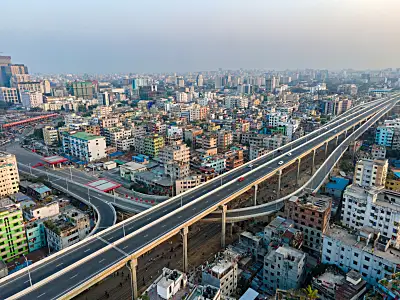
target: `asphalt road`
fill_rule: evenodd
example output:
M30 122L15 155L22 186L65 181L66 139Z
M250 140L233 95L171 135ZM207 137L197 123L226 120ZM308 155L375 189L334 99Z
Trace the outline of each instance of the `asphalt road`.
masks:
M57 256L45 263L32 266L30 273L34 284L44 279L109 244L115 242L127 234L135 231L154 221L159 221L154 225L145 229L137 236L118 244L118 249L112 248L83 263L71 270L63 273L50 282L39 287L19 299L55 299L73 289L80 284L125 258L128 254L132 253L192 219L200 213L218 204L225 198L242 189L258 179L270 173L275 173L278 167L277 161L267 163L277 154L271 154L253 163L253 168L265 164L262 168L250 173L248 167L243 167L227 175L222 177L222 185L245 174L245 180L241 182L235 181L224 188L190 205L184 210L178 212L159 222L161 217L175 210L181 205L192 201L221 185L219 180L203 185L201 189L197 189L187 194L183 198L161 206L150 213L132 219L123 227L117 224L114 229L101 235L101 237L90 240L75 248L61 255ZM323 133L316 132L311 135L317 139L306 144L303 139L295 144L302 146L298 149L291 150L294 146L283 147L279 160L287 162L325 141L328 137L336 135L336 133L323 131ZM0 296L8 297L29 287L28 273L25 272L15 277L4 281L0 285ZM343 122L334 125L329 124L330 129L336 126L338 131L350 127ZM352 118L352 123L365 118L367 114L360 110L361 117ZM284 153L292 152L290 157Z

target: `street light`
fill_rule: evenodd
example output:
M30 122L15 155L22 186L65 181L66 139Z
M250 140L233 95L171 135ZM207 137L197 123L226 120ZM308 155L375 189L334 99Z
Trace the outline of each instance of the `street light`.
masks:
M72 176L72 167L71 166L69 167L70 171L70 175L71 181L73 181Z
M29 268L28 261L24 253L23 256L25 260L27 267L28 274L29 278L30 285L32 288L32 282Z
M32 172L31 163L27 164L29 165L30 173L31 177L32 176Z

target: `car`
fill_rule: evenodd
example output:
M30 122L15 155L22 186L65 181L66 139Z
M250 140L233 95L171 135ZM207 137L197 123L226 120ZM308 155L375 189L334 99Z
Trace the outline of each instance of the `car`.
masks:
M292 154L291 152L290 152L286 155L290 157Z
M31 167L34 168L35 168L43 166L44 164L40 162L36 163L36 164Z
M251 168L254 166L251 164L250 164L246 167Z
M279 161L278 164L278 165L282 165L284 162L283 161Z
M244 177L240 177L238 180L238 182L240 182L244 181L245 178Z

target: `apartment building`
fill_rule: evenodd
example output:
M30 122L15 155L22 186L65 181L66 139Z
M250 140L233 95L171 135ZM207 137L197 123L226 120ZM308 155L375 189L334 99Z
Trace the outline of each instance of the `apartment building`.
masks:
M18 93L17 89L15 88L0 87L0 101L2 101L13 104L16 104L20 102L19 100Z
M28 249L24 224L23 218L22 211L19 205L6 198L0 200L0 259L7 263L19 257L23 254L28 253Z
M222 152L223 151L229 148L233 143L233 135L231 131L221 130L223 131L219 131L217 137L217 144L218 150Z
M181 179L176 179L175 182L175 195L178 195L199 185L202 183L202 176L200 175L190 175L192 176L188 176Z
M72 133L62 132L62 142L63 152L82 161L89 162L95 161L106 157L106 144L105 137L101 136L97 136L84 132L80 132Z
M110 127L108 128L104 128L103 132L103 136L104 134L106 140L106 144L113 147L117 147L117 142L123 140L128 139L132 137L132 130L121 127Z
M163 137L158 135L159 134L154 134L144 137L144 154L145 154L151 157L158 157L160 151L165 145L165 141Z
M228 171L243 165L244 160L243 155L243 150L235 150L227 152L224 154L226 161L226 170Z
M363 187L381 186L385 185L388 169L388 159L382 160L362 159L357 162L355 169L354 177L353 182Z
M394 150L400 150L400 119L395 119L393 120L385 120L384 124L377 127L375 137L375 143L386 147L390 147Z
M52 145L57 145L58 141L58 133L57 129L51 126L46 126L41 130L43 131L44 143L49 146Z
M197 136L199 136L203 134L203 130L201 128L197 128L188 128L184 130L184 141L190 143L192 148L195 148L196 140Z
M53 201L47 202L39 201L34 205L29 207L24 210L24 216L26 220L30 220L34 219L37 220L44 219L58 215L60 213L58 201Z
M249 155L249 160L253 160L259 157L268 153L270 151L267 149L262 147L254 146L250 146Z
M238 255L226 249L222 254L217 257L215 261L205 267L202 272L202 283L205 285L211 285L220 289L222 295L229 296L234 293L237 287L238 275Z
M117 140L116 143L117 150L122 151L128 151L134 148L135 146L135 138L133 137L129 137L131 138L126 138L122 140Z
M159 159L162 163L167 164L170 162L190 163L190 149L186 144L181 141L177 141L172 144L168 146L166 146L159 151Z
M67 89L71 95L75 96L78 98L89 99L93 99L94 97L95 89L95 85L90 81L84 81L80 82L77 81L67 84Z
M265 256L264 262L263 281L269 294L275 294L276 289L282 289L286 290L299 288L303 282L306 268L306 254L300 250L286 246L282 246L275 249L273 249L269 254Z
M43 104L43 94L39 92L33 91L24 91L20 93L21 97L21 102L24 107L29 108L33 108L38 107Z
M215 148L217 147L217 137L216 135L212 135L208 134L210 135L202 135L196 136L195 147L198 148L202 148L206 149Z
M304 236L303 232L295 228L295 224L293 220L283 218L278 216L269 223L264 229L264 235L263 239L268 251L269 251L283 245L289 246L292 248L300 249L303 244Z
M400 179L387 179L385 185L386 189L400 193Z
M391 278L392 274L399 271L400 257L400 251L390 247L390 240L381 235L379 231L368 227L362 227L354 235L352 231L333 225L324 236L323 240L322 263L327 264L333 264L341 268L344 272L348 272L354 270L360 273L365 281L372 285L376 285L379 280L383 278Z
M25 222L25 228L27 240L28 244L29 252L32 252L42 248L46 246L47 245L46 230L42 220L35 220L31 221Z
M105 117L100 120L100 126L102 129L105 128L118 127L120 122L118 117Z
M326 231L329 225L330 216L331 214L332 198L320 195L316 196L308 195L299 196L291 196L285 205L284 213L286 218L292 219L295 223L295 228L300 229L304 234L304 239L303 246L316 253L320 253L322 249L322 236Z
M190 172L190 167L189 163L171 162L168 163L164 165L164 169L165 175L166 175L174 179L180 179L189 176Z
M18 171L16 158L14 154L11 154L6 152L0 151L0 197L8 196L8 195L16 193L19 191L19 175Z
M375 160L385 160L386 156L386 147L384 146L374 144L371 151L372 157Z
M400 248L400 235L397 234L400 230L400 194L393 191L385 190L384 187L377 187L363 188L353 184L347 187L344 193L343 198L341 217L341 223L346 226L355 230L363 227L368 226L380 231L381 235L389 239L394 247Z

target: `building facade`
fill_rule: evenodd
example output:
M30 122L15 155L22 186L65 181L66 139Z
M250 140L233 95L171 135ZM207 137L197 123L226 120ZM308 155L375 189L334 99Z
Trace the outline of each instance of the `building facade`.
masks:
M82 161L86 162L90 162L98 160L106 157L106 144L105 137L92 135L88 133L84 132L78 132L70 134L64 132L62 135L62 140L63 152Z
M16 158L14 154L9 153L0 151L0 196L2 197L19 192L19 175L18 171Z

